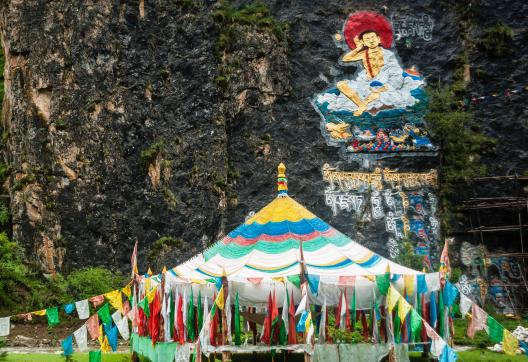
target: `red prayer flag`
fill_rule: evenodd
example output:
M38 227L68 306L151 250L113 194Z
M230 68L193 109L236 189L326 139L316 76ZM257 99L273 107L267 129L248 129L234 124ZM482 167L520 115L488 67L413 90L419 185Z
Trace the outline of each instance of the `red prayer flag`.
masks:
M151 304L149 308L150 308L149 330L152 340L153 345L158 341L160 333L160 320L161 304L160 293L161 292L157 291Z
M347 293L345 289L345 305L341 307L344 308L346 308L345 317L345 329L347 330L354 331L354 327L351 323L350 316L350 311L348 306L348 302Z
M178 339L179 344L181 344L181 345L185 343L185 331L183 317L183 299L181 295L180 295L178 299L177 318Z
M271 292L269 292L268 301L268 306L266 316L265 318L263 327L264 329L261 341L266 344L270 344L271 342L271 321L272 323L271 317L273 306L272 298L271 296Z
M362 310L361 312L360 310L362 327L363 332L363 336L365 341L369 341L369 337L370 333L369 332L369 328L366 317L365 311Z
M292 289L289 307L288 316L289 321L288 322L288 344L296 344L297 342L296 326L295 321L295 305L294 300L293 291Z

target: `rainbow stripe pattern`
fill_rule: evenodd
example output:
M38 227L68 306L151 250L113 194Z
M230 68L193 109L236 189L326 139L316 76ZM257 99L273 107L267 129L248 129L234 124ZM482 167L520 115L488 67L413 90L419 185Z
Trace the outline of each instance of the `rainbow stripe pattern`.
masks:
M401 266L386 259L355 242L316 216L286 194L278 192L280 195L244 223L232 231L228 235L198 256L173 269L177 275L193 278L207 278L225 276L232 276L252 278L289 276L299 274L301 270L301 247L306 272L310 274L323 275L375 275L384 273L388 265L393 273L414 274L419 272Z

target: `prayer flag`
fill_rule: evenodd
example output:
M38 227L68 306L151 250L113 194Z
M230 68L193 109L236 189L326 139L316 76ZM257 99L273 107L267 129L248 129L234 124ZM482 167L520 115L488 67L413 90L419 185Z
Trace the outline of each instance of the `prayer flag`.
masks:
M287 280L298 288L300 288L300 275L294 275L290 276L287 276Z
M355 327L356 319L356 290L354 285L353 289L352 300L350 310L351 315L350 328L351 331L354 331Z
M501 343L503 339L504 335L504 327L497 322L494 318L488 315L487 320L487 324L489 337L493 342L497 343Z
M85 324L90 335L90 338L93 340L97 339L100 335L99 322L98 315L97 313L93 315L86 321L86 323Z
M313 275L307 274L306 277L310 290L311 290L312 294L317 295L318 293L319 284L320 280L320 276L318 275Z
M224 309L224 292L223 285L220 289L219 293L215 301L215 303L221 311L222 310Z
M86 299L84 300L83 300L75 302L75 307L77 311L79 319L83 320L89 318L89 307L88 300Z
M461 292L460 297L460 308L459 308L463 318L465 318L465 317L471 308L472 304L473 303L471 299L467 297L463 294Z
M456 287L447 280L446 281L443 291L443 299L445 306L450 307L452 306L458 294L458 291Z
M127 296L128 297L130 297L132 293L131 292L131 285L130 284L126 285L122 290L121 288L121 292Z
M128 340L130 335L129 334L129 330L128 319L126 318L122 318L116 325L118 330L124 340Z
M425 275L425 278L428 292L429 291L436 291L440 289L440 276L438 272L434 273L430 273Z
M138 307L142 309L148 319L150 315L150 309L148 300L146 297L138 303Z
M397 304L399 299L401 296L398 292L394 287L390 286L388 292L387 298L387 302L389 313L393 313L392 312L394 308Z
M288 319L288 344L295 344L297 343L297 339L295 321L295 308L294 304L293 289L291 292L291 296L288 302L289 302Z
M192 286L191 285L191 290L190 299L187 308L187 340L190 342L194 342L195 338L195 328L194 307L194 298Z
M75 305L74 303L71 303L64 305L64 309L65 313L70 314L68 315L72 314L75 309Z
M88 349L87 344L87 328L85 323L81 327L74 332L75 341L80 351L83 352L87 350Z
M105 338L107 337L108 343L113 351L115 352L117 350L118 338L118 330L116 326L114 325L108 332L106 337Z
M67 357L72 355L73 353L73 348L72 337L71 335L67 337L61 342L61 344L63 351L63 355Z
M0 318L0 337L8 336L10 333L10 317L2 317L4 318Z
M178 294L178 298L177 317L177 323L176 323L178 335L178 341L180 345L184 344L185 342L185 330L184 326L183 305L183 299L181 294Z
M114 291L104 294L104 296L108 299L110 303L113 307L121 312L123 311L122 295L120 290L114 290Z
M445 276L449 277L449 275L451 271L449 258L448 251L448 240L446 240L444 244L444 247L441 254L440 259L440 266L439 273L440 271L440 276L445 278Z
M439 362L455 362L457 359L457 355L453 349L451 348L446 344L443 349L440 355Z
M138 244L138 240L136 240L135 243L131 257L131 276L133 279L134 275L134 274L138 274L137 262Z
M202 329L203 325L203 319L204 313L202 303L201 293L201 289L199 289L199 291L197 303L197 325L198 331L197 329L197 334L199 334Z
M272 322L271 318L272 308L272 301L271 290L269 293L267 310L263 325L263 333L261 339L262 342L266 344L271 344L271 330Z
M519 348L519 341L512 333L505 329L504 328L503 345L503 349L506 355L515 356L518 348Z
M111 323L112 320L110 314L109 308L109 304L107 303L106 303L98 310L97 315L98 313L99 317L103 323L107 324Z
M385 274L376 276L376 283L379 290L382 295L387 295L390 285L390 272L386 272Z
M413 309L411 312L411 324L410 322L411 328L411 332L414 340L418 340L422 324L422 319L420 315Z
M104 302L104 297L103 295L100 295L89 298L88 300L93 303L94 308L96 308Z
M50 326L55 326L59 324L61 322L59 321L58 308L56 307L52 307L54 308L50 308L46 309L46 314L49 327Z
M239 305L238 292L237 292L235 300L234 320L235 336L234 342L238 347L241 343L241 339L240 318L240 314Z
M226 332L228 343L228 344L232 344L231 325L232 320L231 309L231 293L228 293L225 303L225 307L226 327Z
M102 362L102 355L101 350L96 350L98 351L90 351L89 354L89 362Z
M417 293L421 293L420 294L427 292L427 286L426 282L425 275L421 274L416 276L417 284Z
M476 332L480 330L487 329L488 328L486 324L487 320L487 313L479 307L474 303L472 305L472 317L467 330L467 334L472 340L474 337Z
M398 315L401 321L405 321L405 319L407 315L411 309L412 308L410 304L402 297L403 298L400 298L398 306Z
M436 297L437 293L435 292L431 292L430 297L430 323L433 328L436 328L437 324L437 310Z
M407 296L413 296L415 291L415 279L416 281L415 275L411 275L413 274L409 275L404 275L404 289L406 293Z
M122 318L121 312L118 310L116 310L111 316L112 319L115 324L117 324Z
M158 291L155 295L150 307L151 309L151 314L148 325L149 325L149 330L151 337L153 345L159 340L160 332L160 323L161 305L161 301L160 294Z

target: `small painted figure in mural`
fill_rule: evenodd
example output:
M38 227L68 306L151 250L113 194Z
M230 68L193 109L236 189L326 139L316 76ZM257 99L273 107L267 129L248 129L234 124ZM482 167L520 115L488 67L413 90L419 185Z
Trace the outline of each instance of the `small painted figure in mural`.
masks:
M387 152L435 149L423 125L423 118L427 105L427 97L424 90L424 80L415 67L404 70L399 63L395 50L391 50L393 43L393 32L390 22L380 14L368 11L361 11L353 14L347 19L342 34L336 34L335 40L346 52L341 58L341 65L356 65L358 70L354 76L338 81L335 87L327 90L315 96L313 104L323 119L322 131L330 145L344 145L347 152Z

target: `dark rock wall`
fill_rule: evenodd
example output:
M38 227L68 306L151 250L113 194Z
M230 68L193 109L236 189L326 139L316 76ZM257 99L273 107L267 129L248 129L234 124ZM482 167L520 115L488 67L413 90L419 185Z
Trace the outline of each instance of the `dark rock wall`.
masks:
M468 45L459 39L462 25L457 5L435 1L356 1L352 3L333 1L266 1L274 17L290 25L286 40L250 24L238 27L236 40L229 51L218 55L217 40L223 26L212 16L220 5L212 1L12 1L1 2L0 23L6 59L6 87L3 122L8 131L6 161L12 169L10 186L14 237L26 248L28 259L39 264L44 271L67 271L83 265L103 265L127 269L134 240L139 239L142 267L149 263L156 269L183 261L243 221L246 215L261 208L275 196L276 164L286 162L291 195L321 217L350 235L357 231L345 220L336 220L324 202L322 165L343 163L336 148L327 146L321 134L319 117L310 103L311 97L351 72L337 63L340 53L331 36L340 30L348 14L357 10L373 10L386 14L429 14L435 22L431 41L395 42L404 66L416 65L429 81L450 81L459 54ZM475 92L503 91L505 85L526 85L526 25L522 15L527 9L523 1L508 1L497 12L491 3L478 5L486 22L471 24L471 34L499 19L516 32L510 52L498 60L478 55L471 61L487 70L492 77L475 83ZM493 104L482 105L477 111L478 121L500 141L496 158L487 159L497 173L527 169L525 92L510 98L497 97ZM390 159L385 165L403 170L429 170L437 159ZM167 235L174 242L161 245L155 241ZM218 82L229 67L229 82ZM376 236L371 235L369 245L375 248ZM360 164L347 164L347 168L361 168ZM377 250L387 255L380 243Z

